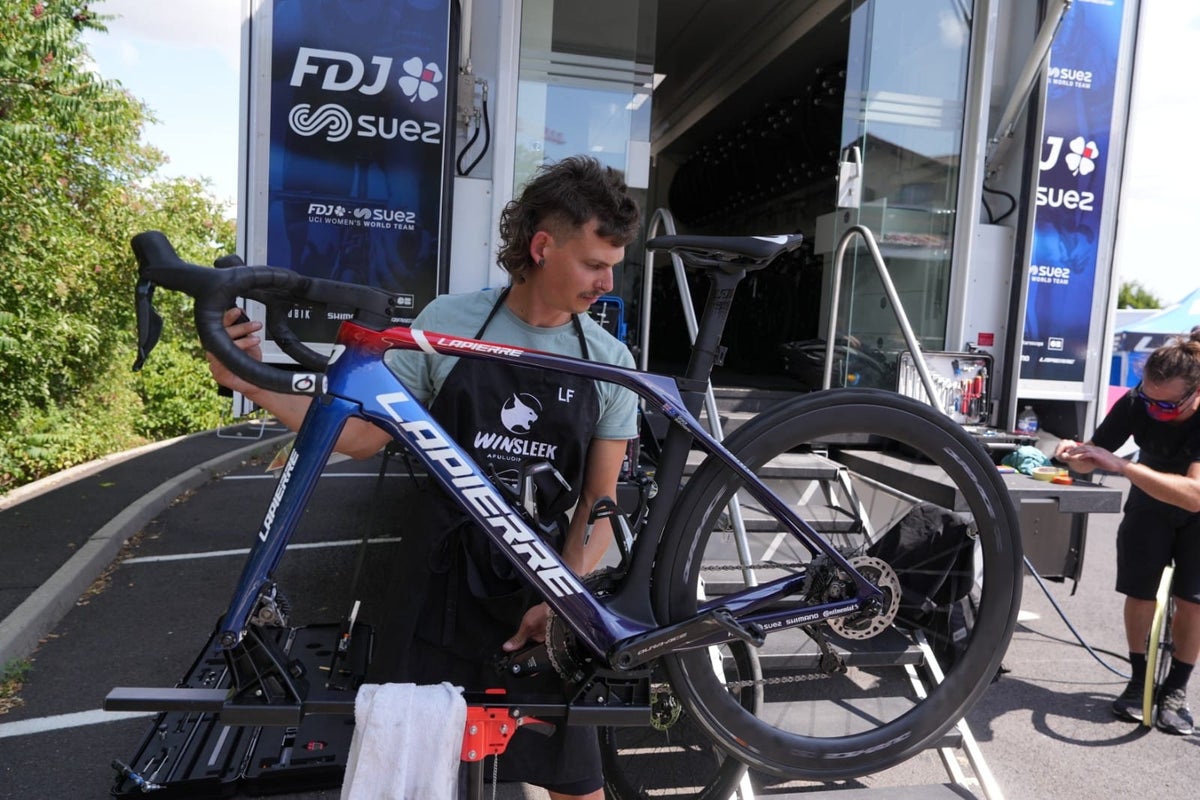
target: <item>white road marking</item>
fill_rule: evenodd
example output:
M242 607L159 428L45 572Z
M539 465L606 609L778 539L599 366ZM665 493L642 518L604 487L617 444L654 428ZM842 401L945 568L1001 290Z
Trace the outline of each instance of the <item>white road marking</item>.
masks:
M0 738L27 735L128 719L154 716L158 712L113 712L98 709L89 711L77 712L5 723L0 723Z
M136 557L125 560L121 563L127 565L134 564L167 562L219 557L244 556L250 552L250 548L239 548L226 550L174 554L157 556ZM360 539L291 544L286 548L288 551L336 547L353 546L361 543ZM401 537L380 537L369 540L369 544L393 543L401 541Z
M229 481L236 480L265 480L278 481L278 474L254 474L252 475L227 475L221 478L221 480ZM320 476L322 480L329 478L379 478L378 473L373 473L364 472L360 473L324 473ZM385 474L385 478L409 478L408 473ZM424 473L418 471L417 475L423 475Z

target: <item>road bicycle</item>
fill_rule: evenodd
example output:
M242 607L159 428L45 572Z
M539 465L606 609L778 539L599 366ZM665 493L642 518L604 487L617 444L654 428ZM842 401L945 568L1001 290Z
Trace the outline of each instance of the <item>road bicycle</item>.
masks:
M656 748L690 749L705 766L686 777L693 797L726 797L747 766L780 779L834 780L883 770L930 746L973 705L997 673L1019 610L1022 555L1015 509L988 453L943 413L896 393L872 389L836 389L795 397L763 410L720 442L698 421L711 370L721 359L720 338L739 280L799 245L801 236L756 237L661 236L647 247L674 252L711 282L690 362L683 376L674 377L396 325L406 309L386 291L304 277L284 268L249 266L215 269L183 262L160 232L147 232L132 240L138 264L139 360L148 356L162 327L151 301L156 287L187 292L195 301L195 322L202 345L244 379L264 388L314 397L215 636L232 676L231 689L113 689L105 707L116 710L192 709L216 712L229 724L293 725L302 715L352 710L352 695L303 674L277 647L269 629L282 619L274 573L343 425L358 416L387 431L483 531L552 609L543 654L562 679L563 697L551 702L504 701L513 713L607 729L611 749L643 729ZM533 481L510 486L491 480L388 369L383 354L397 348L509 363L615 383L640 395L643 410L669 422L652 474L642 476L636 511L606 499L590 510L591 518L612 517L616 544L612 563L595 576L575 576L536 532ZM221 317L240 297L265 303L269 333L302 367L296 371L250 359L225 335ZM287 311L297 305L345 311L331 354L323 355L298 342L287 328ZM944 678L933 686L904 689L890 674L924 652L927 633L944 634ZM920 481L950 493L941 510L914 494L910 479L932 473ZM898 463L902 486L848 464ZM639 797L648 789L630 773L623 793ZM954 625L943 610L967 606Z
M1174 601L1171 594L1174 565L1169 565L1164 568L1156 594L1156 603L1150 630L1147 637L1146 666L1143 691L1143 707L1142 724L1147 727L1153 726L1156 710L1156 699L1159 687L1166 678L1170 669L1174 648L1171 629L1174 612Z

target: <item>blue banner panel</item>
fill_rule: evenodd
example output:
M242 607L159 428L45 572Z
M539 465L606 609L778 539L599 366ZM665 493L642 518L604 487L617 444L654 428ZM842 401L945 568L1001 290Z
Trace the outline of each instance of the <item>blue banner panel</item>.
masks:
M1020 375L1022 379L1081 382L1085 371L1097 267L1102 205L1110 142L1123 15L1123 0L1078 0L1066 14L1051 50L1036 203Z
M368 285L400 293L411 313L397 321L407 322L436 294L445 257L448 153L455 132L447 123L454 71L451 47L450 0L272 0L267 262L307 275ZM338 311L316 314L293 310L292 328L306 342L332 341L339 321Z

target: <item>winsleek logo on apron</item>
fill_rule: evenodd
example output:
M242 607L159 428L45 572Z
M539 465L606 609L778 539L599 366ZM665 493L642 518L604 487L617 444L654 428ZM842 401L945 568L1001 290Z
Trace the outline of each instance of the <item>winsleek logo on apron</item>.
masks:
M504 460L517 460L521 458L535 458L554 461L559 445L524 437L531 433L543 410L543 405L537 397L528 393L513 393L507 398L499 412L499 419L503 427L508 433L480 430L475 435L474 446L478 452L485 453L489 459Z

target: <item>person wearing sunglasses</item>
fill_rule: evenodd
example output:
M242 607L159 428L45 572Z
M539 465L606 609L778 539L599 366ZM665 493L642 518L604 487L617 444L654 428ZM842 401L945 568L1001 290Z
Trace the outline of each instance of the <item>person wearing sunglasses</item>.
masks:
M1142 689L1146 667L1146 643L1154 612L1156 590L1163 568L1175 562L1172 594L1177 603L1172 632L1176 646L1169 674L1158 693L1158 728L1171 734L1186 735L1193 733L1193 719L1187 703L1187 683L1200 652L1200 411L1200 326L1152 352L1146 362L1141 383L1115 404L1088 442L1060 441L1054 456L1075 471L1087 474L1097 469L1126 477L1131 485L1117 536L1117 591L1125 595L1124 621L1132 672L1130 683L1112 705L1115 716L1140 723L1142 719ZM1139 449L1135 461L1114 454L1131 436Z

